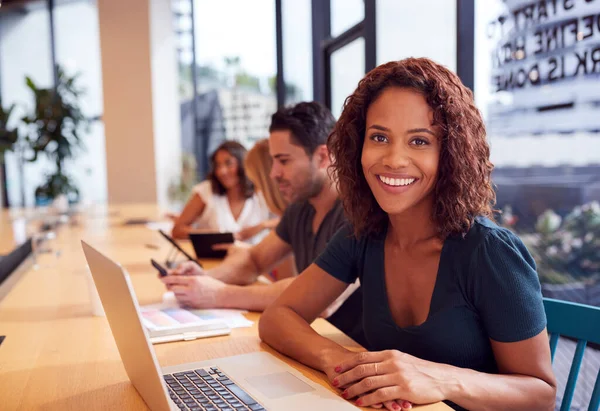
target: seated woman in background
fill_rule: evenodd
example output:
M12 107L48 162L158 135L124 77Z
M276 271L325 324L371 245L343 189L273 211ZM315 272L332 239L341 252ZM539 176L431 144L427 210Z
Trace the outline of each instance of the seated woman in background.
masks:
M267 138L256 143L248 152L244 163L246 175L254 184L256 191L262 195L271 213L271 218L263 221L256 225L245 228L236 234L236 240L245 241L248 239L260 234L265 230L270 230L276 227L287 205L280 193L275 181L269 177L273 161L269 151L269 143ZM277 265L270 274L273 280L279 280L297 275L293 255ZM235 252L236 248L248 246L236 242L234 247L228 247L229 253Z
M269 210L261 194L256 192L252 183L246 174L243 166L247 151L240 143L232 141L226 141L218 147L211 157L211 170L206 180L194 187L192 195L181 213L175 221L172 234L176 238L187 238L190 232L199 231L231 232L237 233L245 227L254 226L270 218ZM259 238L249 238L249 242L257 242Z
M287 205L283 199L276 184L269 176L272 165L272 159L269 153L268 139L264 139L256 143L248 152L245 159L244 166L246 175L254 185L256 191L262 195L271 214L271 218L260 222L258 224L244 228L236 234L236 239L244 241L255 236L265 230L269 230L275 228L279 222L281 216Z
M551 365L545 313L535 263L518 236L492 222L495 197L491 182L492 167L483 121L470 92L455 74L427 59L410 59L385 64L368 73L345 103L344 110L328 142L339 190L350 224L335 235L317 261L306 269L262 315L259 328L261 338L279 351L327 374L332 385L343 389L342 396L362 406L380 406L393 410L445 400L456 409L553 410L557 386ZM363 289L363 325L370 352L353 353L317 333L308 325L358 277Z

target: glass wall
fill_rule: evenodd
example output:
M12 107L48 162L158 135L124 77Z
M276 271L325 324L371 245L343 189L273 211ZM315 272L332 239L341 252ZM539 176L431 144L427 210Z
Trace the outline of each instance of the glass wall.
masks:
M0 58L2 105L6 107L16 104L12 119L13 125L19 125L22 136L26 131L20 119L33 110L34 98L26 83L27 75L39 89L53 87L53 74L50 47L49 13L43 1L30 3L22 9L8 9L0 14ZM53 166L43 157L34 163L24 160L31 157L32 153L25 149L25 144L22 140L19 146L24 148L6 153L7 188L10 205L34 205L34 189L43 182L45 173L53 171Z
M424 0L414 1L376 0L377 64L380 64L409 57L427 57L447 67L452 71L456 71L456 16L457 12L456 0Z
M0 59L2 103L5 107L16 104L12 120L20 125L23 138L28 131L21 121L16 120L32 112L34 101L33 94L26 84L26 76L30 77L37 88L50 88L54 86L51 51L49 12L45 1L29 3L18 9L9 9L0 13ZM60 3L54 8L56 56L57 62L68 76L78 75L77 84L84 92L79 100L86 118L102 118L102 95L98 19L95 2L81 2ZM74 159L65 163L65 173L71 177L79 190L81 203L101 203L106 201L106 169L104 135L101 121L93 121L89 132L82 134L83 147L74 150ZM55 165L41 153L34 162L27 161L34 155L23 140L17 145L18 149L6 156L8 199L12 206L35 205L35 189L46 181L46 176L55 171Z
M284 77L286 86L285 105L305 101L311 101L313 97L313 62L312 39L311 0L282 0L283 57Z
M593 56L600 53L597 43L600 35L589 23L600 13L600 4L596 2L573 2L573 7L567 8L562 3L554 7L540 9L525 2L505 3L497 0L494 7L476 7L476 101L484 114L492 151L492 160L496 167L494 175L498 193L498 207L505 210L505 223L523 234L537 255L540 275L548 295L600 305L600 226L596 223L600 217L600 166L600 85Z
M98 11L94 1L81 1L77 2L67 2L56 6L54 14L56 31L56 55L57 62L68 76L77 75L77 82L84 92L80 99L84 115L92 120L89 132L83 134L83 146L77 152L75 160L67 165L67 170L74 180L79 189L82 203L103 203L107 201L105 140L104 127L101 119L103 108Z
M185 25L189 25L190 6L184 1L174 2L174 9L179 15L179 29L184 32L180 34L180 68L184 82L180 88L182 92L182 134L184 151L196 153L200 178L204 176L208 168L205 160L224 139L235 140L250 148L259 139L267 138L271 115L277 109L276 90L276 58L275 7L274 0L259 0L250 2L243 0L194 0L196 57L196 67L198 87L198 94L195 108L198 116L194 119L191 98L192 83L191 56L191 38L189 31L185 30Z
M600 68L599 25L600 3L591 1L538 2L494 0L476 3L475 52L475 92L476 102L486 120L492 160L496 167L492 176L497 190L497 208L504 210L499 223L518 233L534 256L542 285L542 293L548 297L600 306L600 83L598 79ZM586 350L571 409L586 409L600 365L600 353L596 350ZM576 343L561 338L553 364L558 380L558 392L563 393Z
M335 37L341 34L364 19L364 0L331 0L331 36Z
M347 97L354 92L360 80L364 77L365 63L365 43L364 38L360 37L342 48L332 53L331 58L331 110L334 117L339 118L342 111L344 102Z

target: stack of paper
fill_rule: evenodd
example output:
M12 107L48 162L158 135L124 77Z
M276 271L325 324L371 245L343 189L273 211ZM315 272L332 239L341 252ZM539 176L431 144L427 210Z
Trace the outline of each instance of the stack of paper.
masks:
M207 325L215 323L223 323L230 328L250 327L254 324L243 316L244 311L239 310L217 309L206 309L198 310L181 308L168 304L164 304L153 305L140 307L144 324L150 329L202 325Z

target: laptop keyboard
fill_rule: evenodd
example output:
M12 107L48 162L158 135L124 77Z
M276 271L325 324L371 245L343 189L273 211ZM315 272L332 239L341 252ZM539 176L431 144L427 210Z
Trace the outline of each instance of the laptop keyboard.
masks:
M265 411L264 407L257 402L240 387L233 382L220 370L216 367L163 375L167 384L170 397L181 410L225 411Z

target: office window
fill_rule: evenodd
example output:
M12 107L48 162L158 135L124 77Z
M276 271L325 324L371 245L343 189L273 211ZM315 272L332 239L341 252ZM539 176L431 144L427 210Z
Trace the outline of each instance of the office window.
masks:
M189 101L192 97L194 92L193 87L192 68L193 58L192 47L193 43L192 38L192 13L191 0L176 0L172 2L173 22L173 29L175 30L177 42L176 46L177 50L179 74L179 93L181 101Z
M259 0L251 2L243 0L226 0L217 2L210 0L196 0L196 52L200 67L199 80L199 90L201 94L216 93L222 111L224 138L236 140L249 147L258 140L268 137L268 128L271 114L277 109L276 94L276 80L275 5L273 0Z
M13 121L22 117L32 110L34 101L32 93L26 85L25 77L29 76L39 88L53 87L53 75L50 52L49 15L45 2L32 2L18 9L7 9L0 12L0 59L2 104L6 107L12 104L17 104L13 117ZM18 150L14 152L8 152L6 156L7 186L8 198L11 205L18 206L27 205L31 207L34 203L34 189L43 182L45 173L53 170L53 165L42 157L35 163L24 161L24 157L30 158L31 152Z
M493 179L497 193L497 208L503 210L498 222L519 234L535 259L544 296L592 305L600 306L600 171L600 88L592 56L599 51L600 34L590 24L600 12L600 2L507 2L496 0L475 3L475 89L476 103L484 115L494 165ZM600 364L600 353L589 348L585 354L571 409L587 409ZM558 405L561 400L573 356L575 342L560 339L553 366L558 380Z
M313 97L313 68L311 10L311 0L282 0L283 53L284 77L286 86L285 105L304 101L311 101Z
M335 37L341 34L364 19L364 0L331 0L331 36Z
M427 57L447 67L456 72L456 0L424 0L414 1L376 0L377 65L391 61L403 59L409 57Z
M17 104L15 119L21 117L33 109L33 96L25 82L25 76L29 76L38 88L50 88L54 85L52 64L49 14L46 1L29 3L18 9L13 8L1 13L0 53L1 87L3 105ZM86 117L100 119L102 112L102 95L98 19L95 2L82 2L59 3L54 9L56 54L57 62L68 75L79 74L78 83L85 93L80 100ZM83 146L81 150L76 150L75 160L65 162L65 173L72 177L80 192L80 202L85 203L101 203L106 201L106 169L104 135L102 121L95 121L92 125L90 131L82 136ZM33 155L24 143L23 150L7 154L7 189L10 204L14 206L26 205L31 206L35 204L35 189L44 182L48 173L54 172L56 166L43 155L39 155L35 162L25 161Z
M82 107L87 118L93 119L89 133L83 134L83 149L78 152L75 160L67 164L67 171L74 180L79 189L82 203L103 203L107 201L107 186L104 126L101 120L103 106L98 11L95 2L80 1L56 5L54 13L57 62L65 71L69 75L79 74L78 83L86 92L81 99Z
M236 140L249 148L258 140L267 138L271 114L277 110L276 85L276 69L275 0L258 0L250 2L245 0L194 0L194 14L197 87L198 85L194 116L192 100L191 49L192 38L189 30L191 9L188 0L180 0L173 3L175 23L178 29L180 74L183 80L180 86L182 126L182 147L184 152L194 153L197 161L199 178L203 178L208 170L207 158L223 140Z
M334 116L338 118L342 111L343 105L346 98L355 91L359 81L364 77L365 57L365 50L364 52L365 43L364 38L360 37L342 48L332 53L331 58L331 109Z
M491 156L496 168L494 176L498 194L498 207L509 211L505 222L531 240L529 246L537 256L539 274L548 295L600 306L600 253L587 254L587 247L598 249L600 234L593 222L600 217L600 209L597 203L600 199L600 87L596 77L592 76L593 64L591 58L600 36L586 29L587 16L600 13L600 4L581 2L568 9L561 3L556 9L540 10L534 5L534 20L526 19L521 8L497 0L484 8L476 3L476 80L475 91L477 104L484 114L491 147ZM564 35L555 36L568 18L570 28L577 23L578 30L564 30ZM580 290L576 291L573 284L580 284Z

